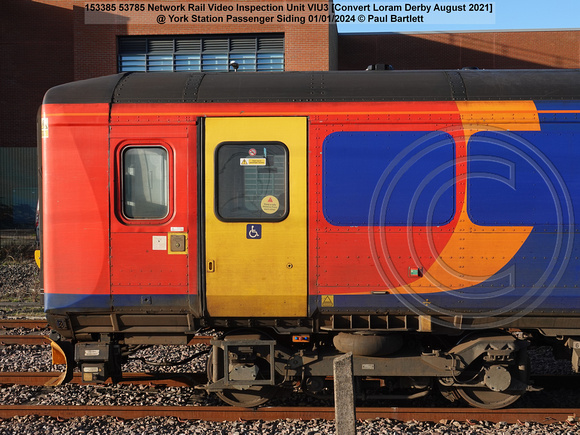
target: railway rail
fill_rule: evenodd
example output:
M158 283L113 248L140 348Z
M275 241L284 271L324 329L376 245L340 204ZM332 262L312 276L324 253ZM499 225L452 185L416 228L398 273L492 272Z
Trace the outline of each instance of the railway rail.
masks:
M315 419L334 420L335 410L331 407L268 407L253 409L219 406L198 407L194 406L59 406L33 405L0 405L0 417L5 419L20 415L39 415L65 419L83 416L95 417L100 416L110 416L123 419L134 419L154 416L165 417L175 417L181 419L212 421L233 421L242 420L246 421L261 420L268 421L284 419L295 419L308 420ZM442 420L466 421L474 424L481 421L496 423L502 422L511 423L532 422L546 424L565 422L572 426L580 427L580 409L518 409L489 410L466 408L401 408L397 407L379 408L364 407L356 409L356 419L367 420L381 418L403 421L421 421L438 422Z
M44 319L0 319L0 329L13 329L17 328L36 329L41 329L48 328L48 322Z
M164 374L142 373L124 373L123 378L116 383L122 384L135 384L158 385L185 387L205 383L207 382L206 374L192 373L185 374L181 373ZM57 379L62 374L59 372L0 372L0 385L23 385L34 386L51 385L53 380ZM74 373L72 378L69 382L73 384L82 384L81 373ZM107 384L112 383L108 380Z

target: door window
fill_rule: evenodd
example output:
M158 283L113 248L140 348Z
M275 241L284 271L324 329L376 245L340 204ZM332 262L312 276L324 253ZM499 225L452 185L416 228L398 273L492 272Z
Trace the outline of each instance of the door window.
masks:
M285 145L279 142L224 142L219 145L216 151L216 214L222 221L280 221L285 219L288 213L288 151Z

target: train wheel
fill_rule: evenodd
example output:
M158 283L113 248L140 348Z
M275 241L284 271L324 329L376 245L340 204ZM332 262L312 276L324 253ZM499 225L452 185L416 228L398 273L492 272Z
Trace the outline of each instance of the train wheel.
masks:
M259 387L252 387L247 390L236 390L230 389L215 393L219 398L230 405L247 408L253 408L264 404L275 396L277 391L277 387L265 386L261 386Z
M279 391L280 393L280 388L270 385L261 385L259 386L253 386L242 390L234 388L224 389L220 391L216 391L216 395L222 400L228 404L234 406L248 408L256 407L264 404L276 396ZM213 365L212 363L214 348L209 356L207 364L207 375L210 382L213 378ZM263 361L264 365L269 365L269 361ZM222 361L222 355L219 355L220 359L218 360ZM223 372L223 367L220 367L220 372Z
M501 366L491 366L483 377L486 384L492 385L488 386L479 385L471 387L455 387L456 394L470 405L481 408L490 409L498 409L506 407L517 401L526 391L529 379L529 359L526 349L520 349L516 357L516 364L512 367L510 371ZM488 381L488 379L496 377L497 381ZM480 366L480 373L486 371ZM503 381L505 390L501 385Z

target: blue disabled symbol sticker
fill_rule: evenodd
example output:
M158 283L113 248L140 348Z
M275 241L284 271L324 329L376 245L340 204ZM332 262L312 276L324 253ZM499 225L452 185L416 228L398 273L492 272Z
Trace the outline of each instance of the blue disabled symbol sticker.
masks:
M262 225L260 224L247 224L247 226L246 235L247 239L261 239L262 235Z

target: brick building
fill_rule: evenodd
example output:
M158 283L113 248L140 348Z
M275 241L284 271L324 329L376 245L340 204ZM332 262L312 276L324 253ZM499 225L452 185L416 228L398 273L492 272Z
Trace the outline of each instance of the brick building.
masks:
M341 34L338 38L338 68L344 70L357 70L373 63L387 63L399 70L432 69L455 69L467 67L476 67L482 69L580 68L580 31L512 31L507 32L441 33L407 34Z
M338 34L335 26L327 24L303 25L297 23L195 24L159 24L149 21L143 22L118 14L104 13L96 18L99 24L88 24L83 0L2 0L2 14L0 18L0 178L0 228L15 225L30 225L36 200L36 114L46 89L61 83L124 71L145 70L149 71L195 69L200 70L233 71L230 62L236 62L240 70L291 71L308 70L365 69L368 65L382 63L393 65L397 69L453 69L465 67L496 68L580 68L580 31L401 34ZM285 5L285 0L269 0L262 3ZM202 0L180 0L186 4L198 2ZM329 0L317 0L324 5Z

